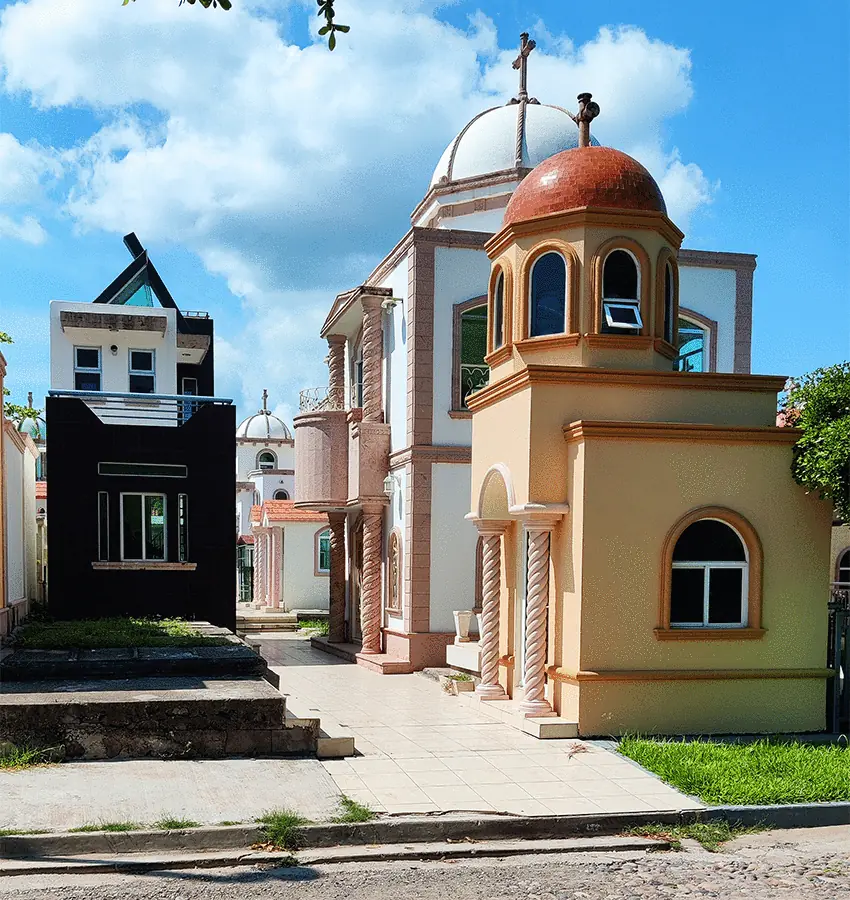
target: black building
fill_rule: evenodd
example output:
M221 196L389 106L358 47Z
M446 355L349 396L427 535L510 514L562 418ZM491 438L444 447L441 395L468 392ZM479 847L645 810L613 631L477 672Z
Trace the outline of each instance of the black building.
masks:
M53 382L45 413L51 427L49 567L49 612L59 618L74 619L126 614L175 616L209 621L232 629L235 625L235 551L233 539L233 500L235 492L235 409L230 401L214 397L213 320L205 313L181 313L134 234L124 239L134 261L92 304L51 303L51 355ZM177 389L173 394L156 392L164 384Z

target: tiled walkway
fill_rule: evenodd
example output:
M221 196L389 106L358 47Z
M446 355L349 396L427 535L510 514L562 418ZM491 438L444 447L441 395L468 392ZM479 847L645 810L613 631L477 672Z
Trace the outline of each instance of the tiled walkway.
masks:
M319 715L324 723L336 723L355 733L358 756L345 760L330 760L323 763L342 793L377 810L396 813L465 810L535 815L676 810L700 805L600 744L570 740L539 740L480 714L457 698L443 693L438 684L419 675L381 676L313 649L305 638L291 634L257 635L264 656L281 677L280 691L291 696L290 706L297 715Z

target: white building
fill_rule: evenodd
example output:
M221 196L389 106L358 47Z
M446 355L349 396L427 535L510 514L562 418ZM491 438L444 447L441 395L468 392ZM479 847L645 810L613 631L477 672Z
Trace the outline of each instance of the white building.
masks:
M7 635L28 614L31 601L36 600L38 593L36 502L36 465L39 453L31 437L17 429L12 421L6 419L0 406L0 637ZM2 392L6 369L5 359L0 353L0 397Z
M524 64L519 94L508 103L479 113L454 139L440 158L424 197L411 214L411 228L361 285L336 296L320 333L329 342L329 389L303 391L300 415L295 420L298 478L296 501L300 508L327 511L334 536L331 579L330 640L363 646L357 661L387 673L445 664L445 649L455 638L453 611L480 607L479 536L465 516L470 508L471 417L465 396L488 382L487 309L491 266L484 246L501 227L505 209L517 185L544 159L578 145L578 130L572 115L560 107L541 104L526 94ZM683 249L679 256L681 311L677 367L694 371L749 372L754 255ZM542 340L526 330L526 340Z

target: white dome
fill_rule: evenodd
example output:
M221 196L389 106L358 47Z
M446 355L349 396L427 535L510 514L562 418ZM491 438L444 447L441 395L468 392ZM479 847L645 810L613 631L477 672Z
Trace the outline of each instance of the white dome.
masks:
M292 440L291 432L283 421L266 410L261 410L245 419L239 426L236 433L237 440L241 438L266 440Z
M484 176L493 173L517 168L516 149L518 132L521 126L520 109L525 108L521 168L532 168L556 153L578 147L578 128L568 112L560 107L530 103L515 103L490 109L476 116L446 148L433 174L431 185Z

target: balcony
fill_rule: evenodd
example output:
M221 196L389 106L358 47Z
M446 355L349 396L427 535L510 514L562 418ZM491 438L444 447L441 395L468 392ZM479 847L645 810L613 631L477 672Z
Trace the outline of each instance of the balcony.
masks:
M171 395L67 390L51 390L48 396L52 398L81 400L104 424L178 427L184 424L204 406L232 406L232 399L184 395Z
M313 388L300 392L300 414L294 417L295 443L295 501L297 506L318 509L345 508L348 498L348 414L344 407L342 391L335 396L326 388Z

